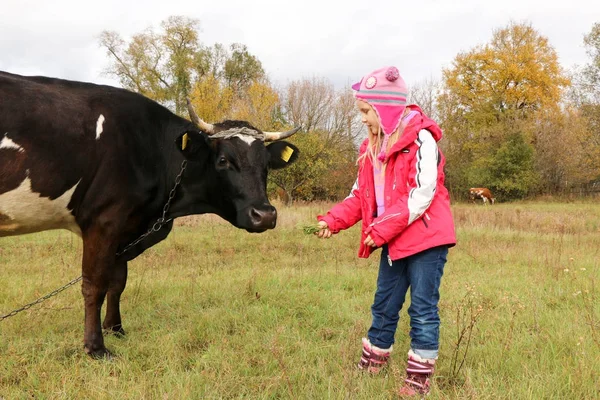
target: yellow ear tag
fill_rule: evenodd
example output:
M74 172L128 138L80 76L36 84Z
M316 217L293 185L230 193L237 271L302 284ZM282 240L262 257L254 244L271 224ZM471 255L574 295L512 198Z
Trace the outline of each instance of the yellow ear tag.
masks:
M189 134L185 133L182 138L182 150L186 150L185 149L187 146L188 139L188 135Z
M294 151L293 149L288 146L286 146L282 152L281 154L281 158L286 162L288 162L292 155Z

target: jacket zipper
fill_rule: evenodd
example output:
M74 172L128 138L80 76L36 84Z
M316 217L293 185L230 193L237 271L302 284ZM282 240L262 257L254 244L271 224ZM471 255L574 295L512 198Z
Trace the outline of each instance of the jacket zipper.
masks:
M421 219L423 222L426 228L428 228L428 224L426 220L431 220L431 219L427 212L426 211Z

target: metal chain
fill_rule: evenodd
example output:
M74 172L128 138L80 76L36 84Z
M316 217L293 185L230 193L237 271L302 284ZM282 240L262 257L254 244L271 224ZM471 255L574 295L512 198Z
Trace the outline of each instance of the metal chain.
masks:
M176 193L176 189L179 185L187 165L187 160L184 160L181 166L181 170L175 180L175 184L169 194L168 200L164 206L162 215L153 225L149 230L116 254L118 257L140 242L153 232L157 232L167 223L173 219L165 219L167 213L170 207L170 204ZM7 314L0 316L0 322L32 307L58 294L73 285L82 280L82 276L77 277L79 278L74 279L63 286L32 302L25 305L18 309L14 310Z
M26 305L7 314L0 317L0 321L15 315L30 308L35 305L40 303L54 296L68 288L81 280L83 276L80 276L58 289L57 289L33 302Z
M175 180L175 184L169 194L168 200L164 206L162 215L153 225L149 230L124 248L115 255L119 256L123 254L131 248L136 245L143 240L149 235L160 230L164 224L168 223L171 219L166 220L165 218L168 211L170 207L171 202L175 196L177 187L178 187L181 181L182 177L187 165L187 160L183 160L181 167L181 170Z

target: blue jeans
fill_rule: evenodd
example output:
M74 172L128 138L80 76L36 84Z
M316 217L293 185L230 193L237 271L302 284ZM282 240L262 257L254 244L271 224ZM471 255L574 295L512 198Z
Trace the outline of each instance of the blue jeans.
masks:
M423 358L436 358L439 347L439 332L440 320L438 311L439 293L439 288L448 251L448 246L441 246L432 248L402 259L396 260L390 263L387 245L383 245L376 291L372 308L372 324L368 332L368 338L373 345L385 349L392 346L399 319L399 313L402 308L409 286L411 290L411 303L409 308L411 347L416 354Z

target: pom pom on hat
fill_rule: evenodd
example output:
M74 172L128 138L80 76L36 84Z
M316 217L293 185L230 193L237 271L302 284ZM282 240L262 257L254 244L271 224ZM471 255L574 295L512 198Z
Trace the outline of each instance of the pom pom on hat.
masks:
M386 79L391 82L397 81L396 80L400 77L399 72L397 68L393 66L392 66L388 68L385 74Z

